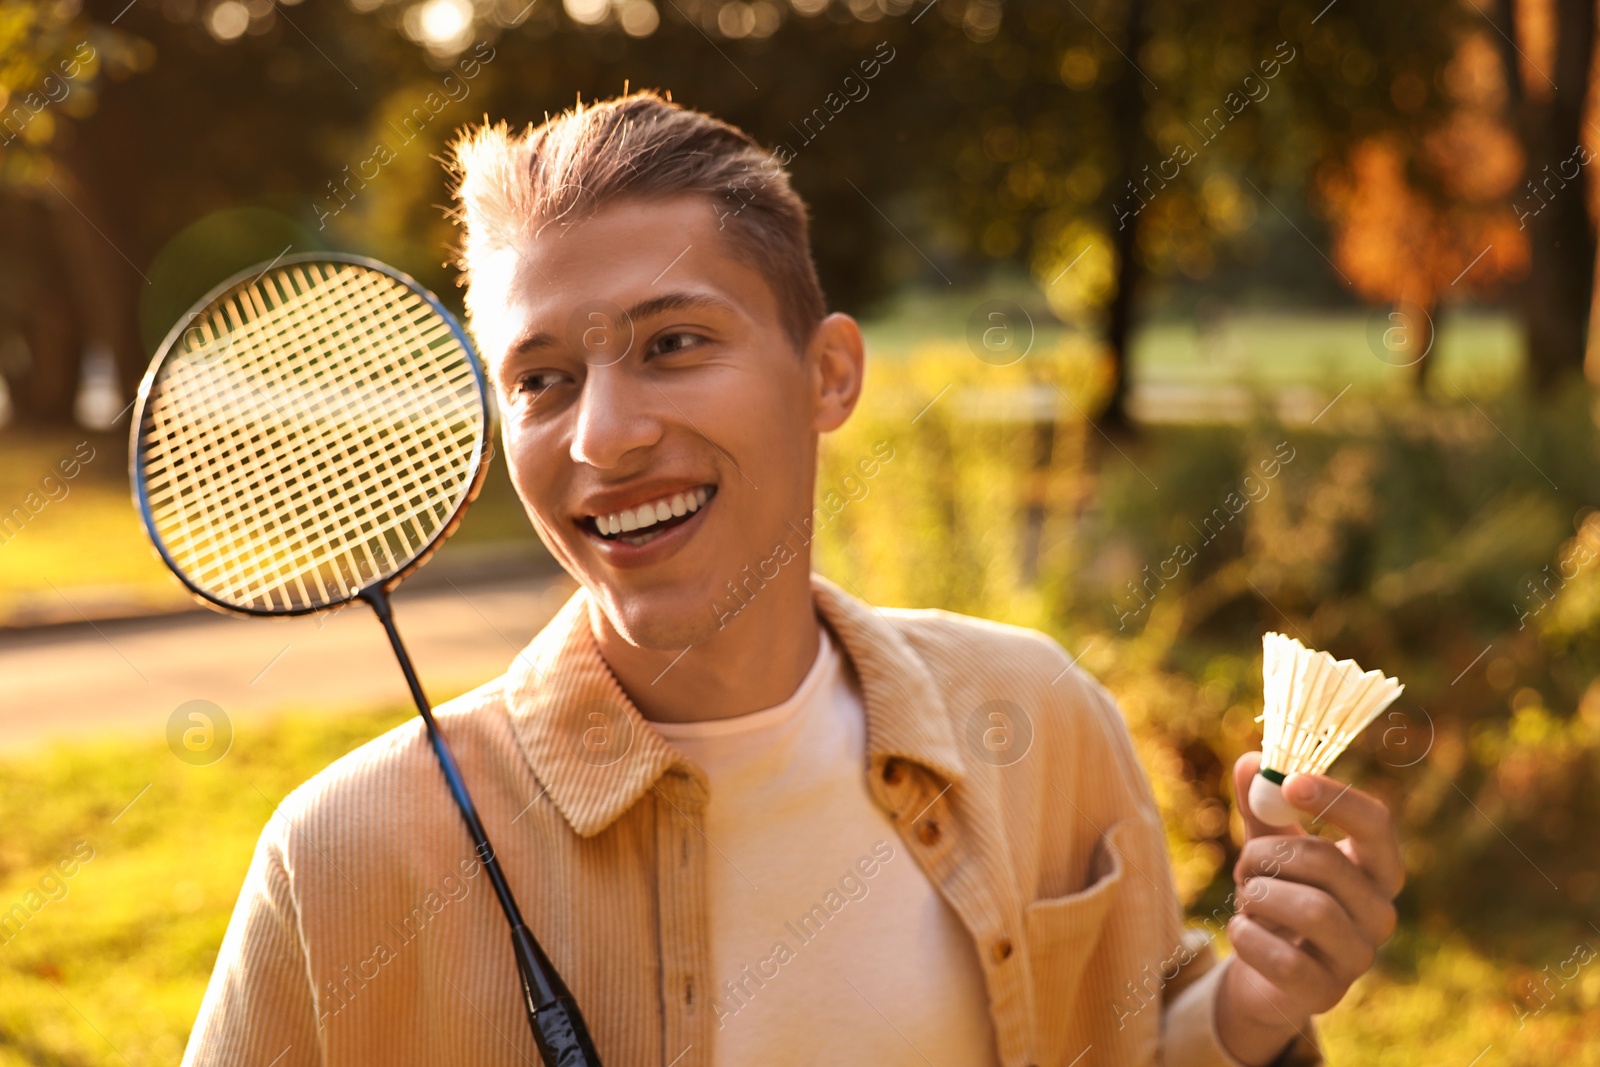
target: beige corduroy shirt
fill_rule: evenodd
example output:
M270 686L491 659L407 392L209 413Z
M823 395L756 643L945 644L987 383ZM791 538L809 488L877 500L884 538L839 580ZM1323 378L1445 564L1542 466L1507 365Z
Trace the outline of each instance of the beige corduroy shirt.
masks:
M817 616L836 636L861 689L867 724L861 771L909 853L975 939L1001 1064L1011 1067L1236 1067L1217 1039L1213 1009L1219 966L1208 943L1183 928L1157 809L1115 702L1041 633L934 610L875 609L813 574ZM288 797L262 832L183 1062L218 1067L298 1067L302 1065L538 1065L504 921L418 721L395 729L338 760ZM501 677L442 706L437 712L529 926L576 996L606 1067L704 1067L716 1033L705 885L714 854L703 833L706 776L641 717L604 662L588 624L588 593L580 589ZM1322 1062L1311 1039L1299 1039L1279 1062L1297 1067Z

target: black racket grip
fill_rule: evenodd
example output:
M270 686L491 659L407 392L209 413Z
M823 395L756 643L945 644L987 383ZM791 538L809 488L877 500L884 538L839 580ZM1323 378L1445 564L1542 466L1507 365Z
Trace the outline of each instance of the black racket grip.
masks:
M511 931L513 944L523 988L525 1006L544 1067L603 1067L575 1000L546 956L525 926L517 925Z
M536 1040L546 1064L556 1067L601 1067L601 1062L575 1003L570 997L563 997L535 1011L533 1019Z

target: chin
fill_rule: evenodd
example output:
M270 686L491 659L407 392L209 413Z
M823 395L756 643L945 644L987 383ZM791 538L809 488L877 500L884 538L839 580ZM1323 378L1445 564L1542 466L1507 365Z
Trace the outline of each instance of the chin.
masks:
M691 646L703 644L718 632L711 598L702 591L668 590L630 591L600 584L591 587L599 606L614 629L630 644L638 648L677 652Z

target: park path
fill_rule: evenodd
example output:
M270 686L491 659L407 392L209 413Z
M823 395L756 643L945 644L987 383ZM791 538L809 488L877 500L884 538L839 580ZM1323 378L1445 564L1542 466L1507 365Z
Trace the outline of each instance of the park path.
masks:
M58 741L113 735L164 738L170 715L192 699L214 702L235 722L292 708L332 711L410 705L405 681L372 610L359 603L320 618L256 619L205 612L0 633L0 753L10 754ZM442 582L411 590L402 587L394 597L395 619L430 699L437 704L500 674L576 588L564 575L523 576L495 582Z

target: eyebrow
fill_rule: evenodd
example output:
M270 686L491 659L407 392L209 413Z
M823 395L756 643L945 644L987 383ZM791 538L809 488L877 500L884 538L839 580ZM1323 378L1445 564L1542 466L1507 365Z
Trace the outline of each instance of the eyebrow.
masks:
M642 300L623 310L623 316L627 321L636 322L670 311L693 309L708 310L739 315L738 309L727 300L710 294L685 291L674 291ZM560 342L556 335L548 331L534 331L521 337L508 349L511 356L557 347Z

